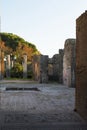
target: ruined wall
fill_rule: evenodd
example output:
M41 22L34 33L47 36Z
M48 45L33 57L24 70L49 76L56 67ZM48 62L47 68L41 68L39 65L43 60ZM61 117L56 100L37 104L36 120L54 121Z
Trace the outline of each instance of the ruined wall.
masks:
M34 55L32 61L33 74L33 77L35 81L39 81L40 77L40 56L36 55Z
M81 15L76 21L76 108L77 112L79 112L84 118L85 119L87 120L87 11Z
M55 56L54 54L52 58L49 58L48 65L48 77L49 81L57 81L58 83L59 79L59 72L58 74L59 68L59 57L58 59L59 55L60 54L55 54Z
M53 79L54 81L58 81L59 79L58 71L59 69L59 62L58 55L60 54L55 54L52 58L53 70Z
M63 83L63 62L64 50L63 49L59 49L59 53L58 57L59 61L59 71L58 69L59 81L57 82L62 83Z
M55 54L52 58L49 58L48 65L48 72L49 80L57 81L59 83L63 83L63 53L64 55L63 49L59 49L59 54Z
M63 81L64 85L71 87L75 87L75 46L76 40L74 39L68 39L65 41L64 50L63 65Z
M22 66L23 64L23 78L27 78L27 55L25 53L23 56Z
M41 55L37 56L34 56L33 59L32 63L33 67L34 79L39 82L42 83L47 83L48 81L48 56L46 55Z
M41 55L40 58L40 83L48 83L48 56L46 55Z

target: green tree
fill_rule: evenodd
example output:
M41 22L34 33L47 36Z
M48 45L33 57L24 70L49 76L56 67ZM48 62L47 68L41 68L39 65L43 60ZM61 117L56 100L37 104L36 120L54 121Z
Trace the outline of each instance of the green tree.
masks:
M11 77L20 78L24 77L23 76L23 67L20 63L16 63L15 62L14 67L11 68Z

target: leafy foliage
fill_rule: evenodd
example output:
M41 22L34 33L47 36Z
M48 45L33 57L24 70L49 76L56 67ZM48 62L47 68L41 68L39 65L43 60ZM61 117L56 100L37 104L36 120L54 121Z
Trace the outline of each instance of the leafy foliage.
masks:
M28 63L31 63L32 59L32 56L36 54L36 55L40 55L40 53L37 49L35 45L26 41L22 38L14 34L10 33L0 33L1 38L0 43L0 50L1 48L3 52L4 50L5 57L8 54L10 54L11 58L11 61L14 61L15 63L13 67L12 67L10 71L11 77L16 78L23 78L23 65L22 67L23 59L23 55L27 54L25 55L27 55L27 60L28 70L27 74L28 78L32 78L33 73L32 71L32 67L31 67L32 65Z
M14 34L10 33L1 33L1 38L4 43L5 48L6 46L5 51L6 54L11 54L12 52L12 55L16 55L16 56L19 60L20 61L24 53L25 54L28 56L28 60L31 60L33 55L36 54L40 54L40 53L37 49L35 45L31 43L26 41L22 38Z
M11 68L11 77L13 77L16 78L14 77L21 78L23 77L23 67L20 63L16 63L15 62L14 67Z

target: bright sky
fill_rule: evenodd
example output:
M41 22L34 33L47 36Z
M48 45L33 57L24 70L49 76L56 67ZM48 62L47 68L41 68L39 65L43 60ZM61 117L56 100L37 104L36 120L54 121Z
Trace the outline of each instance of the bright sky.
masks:
M75 38L76 36L76 20L87 8L87 0L0 0L0 6L1 26L1 31L3 32L7 32L16 34L19 36L24 38L25 40L30 42L36 45L37 49L43 54L45 55L49 55L49 57L51 57L58 52L59 49L63 49L65 40L69 38Z

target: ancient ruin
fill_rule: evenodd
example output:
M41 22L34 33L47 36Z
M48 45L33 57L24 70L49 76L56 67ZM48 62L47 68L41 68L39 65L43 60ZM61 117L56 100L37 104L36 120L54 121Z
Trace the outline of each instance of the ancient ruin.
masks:
M46 55L35 55L33 58L32 64L33 68L34 78L34 80L39 81L41 83L48 83L48 56Z
M50 58L46 55L37 55L33 56L32 64L33 68L33 72L34 80L38 81L40 83L48 83L48 81L57 81L59 83L63 83L63 51L61 48L59 51L59 54L55 54L52 58Z
M52 58L50 58L46 55L34 55L33 57L32 64L32 68L30 67L32 69L33 73L33 79L39 82L40 83L47 83L50 81L56 81L69 87L76 87L76 92L75 99L76 97L75 106L75 111L77 111L86 121L87 119L87 11L81 15L76 21L76 39L68 39L65 41L64 50L63 49L59 49L59 54L55 54ZM10 76L10 72L11 66L12 68L14 64L12 58L11 60L11 55L6 55L6 61L4 61L4 53L1 47L0 48L0 80L4 78L4 73L6 70L6 77L9 78ZM23 55L22 59L23 71L23 78L27 78L27 70L28 72L27 65L27 55ZM28 89L26 88L25 88L26 90ZM2 42L1 40L0 43ZM21 87L20 90L22 89Z
M10 55L7 55L6 58L6 77L9 78L10 77L10 73L11 65Z
M75 87L75 56L76 58L75 53L75 49L76 43L75 45L76 41L75 39L68 39L65 41L64 50L63 65L63 84L70 87Z
M82 14L78 19L77 17L76 24L76 108L77 112L87 120L87 10L86 12Z
M0 79L3 79L4 75L4 53L1 47L0 48ZM0 42L1 46L3 43L4 42L0 41L1 43Z
M55 54L52 58L49 58L48 67L48 74L49 80L57 81L59 83L63 83L63 49L59 49L59 54Z
M23 64L23 78L27 78L27 55L25 53L23 56L22 66Z

